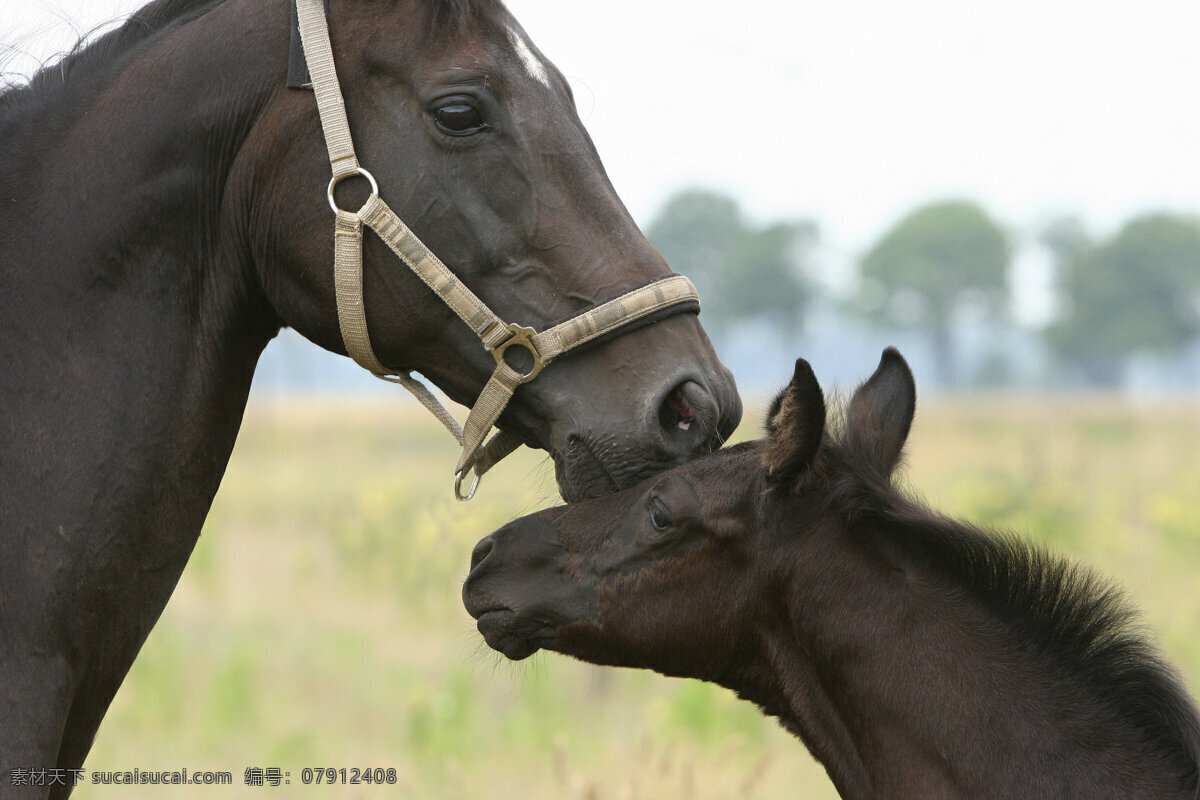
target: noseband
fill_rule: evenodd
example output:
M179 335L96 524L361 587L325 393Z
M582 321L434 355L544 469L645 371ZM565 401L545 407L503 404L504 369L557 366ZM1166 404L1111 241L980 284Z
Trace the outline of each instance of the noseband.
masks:
M554 358L602 337L627 332L628 326L641 320L698 309L699 297L692 283L683 275L669 275L578 314L541 332L501 319L446 267L380 198L376 179L357 161L335 68L323 0L295 0L298 28L332 168L327 194L335 219L335 284L339 324L346 350L357 363L378 377L404 386L441 421L463 447L455 472L455 496L462 501L472 498L483 474L522 443L517 435L502 430L484 442L518 386L534 379ZM365 315L362 278L363 225L375 231L391 250L471 328L495 359L497 365L469 413L464 427L460 426L424 384L412 377L411 372L390 370L378 360L371 345ZM357 175L367 179L372 193L357 212L339 208L333 196L338 182ZM524 373L510 366L504 354L514 346L525 349L533 363ZM295 46L288 85L298 85ZM463 494L463 477L475 473L469 489Z

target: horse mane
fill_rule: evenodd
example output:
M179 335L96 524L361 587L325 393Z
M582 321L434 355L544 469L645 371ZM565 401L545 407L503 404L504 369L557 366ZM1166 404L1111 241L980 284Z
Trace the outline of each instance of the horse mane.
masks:
M132 48L167 29L194 19L222 4L225 0L153 0L133 13L124 23L93 40L91 34L84 34L65 56L40 68L27 82L16 82L0 90L0 132L22 108L38 105L37 101L61 93L76 74L92 74L118 59ZM436 37L455 36L476 19L493 15L502 7L500 0L427 0L432 6L430 35Z
M202 15L225 0L154 0L133 13L124 23L94 39L88 32L61 58L40 68L24 83L17 82L0 91L0 130L23 112L39 107L51 98L63 94L77 76L94 74L133 48L164 30Z
M1010 534L991 532L933 513L892 486L879 484L876 472L859 470L853 455L834 443L828 456L834 467L834 503L847 511L854 528L913 565L923 575L987 612L1021 645L1063 669L1056 679L1079 685L1132 726L1179 775L1184 786L1200 788L1200 716L1180 678L1147 637L1138 613L1130 606L1118 586L1088 569Z

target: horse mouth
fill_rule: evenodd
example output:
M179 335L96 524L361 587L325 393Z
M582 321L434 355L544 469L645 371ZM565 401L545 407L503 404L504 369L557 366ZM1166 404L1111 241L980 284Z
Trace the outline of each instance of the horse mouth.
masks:
M664 453L645 454L637 452L633 444L598 438L590 438L572 434L563 450L551 450L560 492L567 503L575 502L616 492L638 483L643 479L673 466L674 462Z
M520 661L532 655L544 646L546 638L545 634L534 634L523 630L518 613L509 608L496 608L480 613L477 618L477 628L489 646L511 660ZM548 641L554 641L552 633Z

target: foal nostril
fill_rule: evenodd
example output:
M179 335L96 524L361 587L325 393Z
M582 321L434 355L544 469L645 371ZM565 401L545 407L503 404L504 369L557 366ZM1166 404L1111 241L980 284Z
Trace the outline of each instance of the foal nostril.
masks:
M472 553L470 569L472 572L483 562L494 547L494 541L490 536L478 542Z

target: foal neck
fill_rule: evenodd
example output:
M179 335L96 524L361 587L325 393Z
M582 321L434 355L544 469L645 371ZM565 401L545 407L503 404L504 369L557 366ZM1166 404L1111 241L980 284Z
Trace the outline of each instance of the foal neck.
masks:
M1194 706L1153 650L1128 627L1126 608L1109 586L1090 574L1026 546L915 511L905 517L828 526L803 541L791 589L789 641L779 640L776 685L785 722L824 764L844 797L970 797L1029 798L1195 797L1199 727Z

